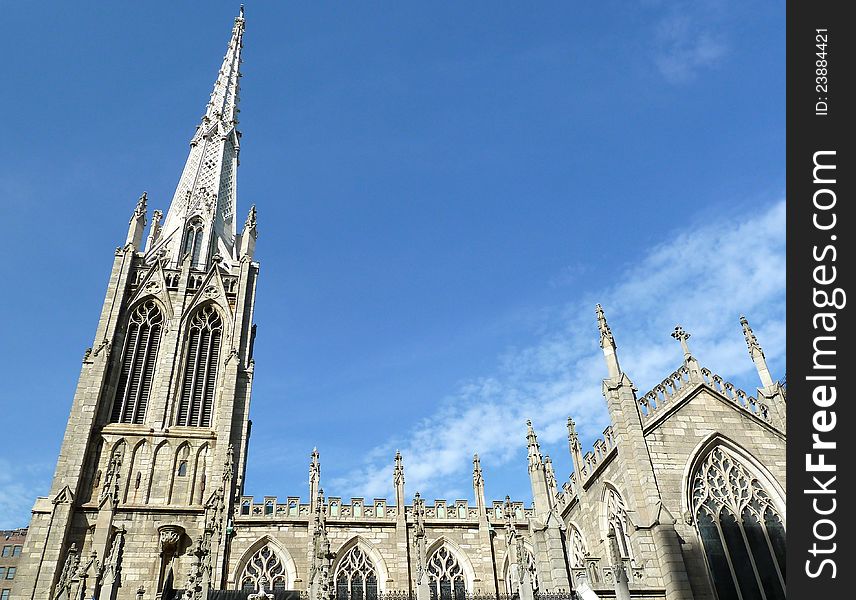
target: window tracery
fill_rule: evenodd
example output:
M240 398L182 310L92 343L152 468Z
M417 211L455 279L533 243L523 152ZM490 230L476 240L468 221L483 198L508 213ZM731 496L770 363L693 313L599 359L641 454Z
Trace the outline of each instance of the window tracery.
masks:
M540 588L540 580L538 573L536 561L534 553L526 547L525 550L526 569L529 574L532 587L535 592ZM513 565L507 560L505 579L507 592L510 598L515 592L515 582L518 576L512 574Z
M342 600L377 600L378 594L377 576L374 565L360 546L353 546L339 562L335 574L337 599Z
M708 455L695 472L691 482L692 509L704 550L709 571L719 600L762 598L777 600L785 598L785 530L783 520L771 498L758 478L731 452L722 446L717 446Z
M466 591L463 570L455 555L444 545L439 547L428 560L426 570L428 575L432 600L466 600Z
M210 304L206 304L192 316L189 322L184 365L184 373L176 425L202 427L211 427L213 406L222 337L223 325L219 312Z
M110 422L142 424L145 417L163 325L163 315L155 301L149 300L137 306L130 315L122 354L119 379Z
M632 559L631 545L629 535L629 524L626 507L623 499L619 493L612 487L608 487L606 497L607 531L614 530L620 556L625 559Z
M569 560L572 568L583 568L585 565L585 557L587 552L584 541L581 534L577 528L571 525L568 530L568 550Z
M248 560L239 579L241 590L258 590L262 581L266 582L266 592L285 591L287 584L287 572L283 561L276 551L269 544L265 544Z

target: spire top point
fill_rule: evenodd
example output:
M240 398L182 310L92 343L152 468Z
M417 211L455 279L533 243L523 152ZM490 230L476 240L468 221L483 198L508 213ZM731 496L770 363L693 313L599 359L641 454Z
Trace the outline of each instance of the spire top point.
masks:
M614 338L605 316L602 306L598 303L596 306L596 315L600 337L600 344L601 348L605 348L605 344L611 345L614 349L615 345Z

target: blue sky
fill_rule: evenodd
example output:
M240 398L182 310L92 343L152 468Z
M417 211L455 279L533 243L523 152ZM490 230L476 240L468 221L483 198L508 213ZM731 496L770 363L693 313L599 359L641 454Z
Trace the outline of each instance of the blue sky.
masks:
M531 499L525 463L525 418L531 417L562 481L571 473L563 424L573 414L588 446L608 423L599 383L606 373L599 355L593 305L602 302L619 345L621 363L643 393L680 365L680 349L668 335L678 322L693 334L690 345L703 364L753 393L757 383L736 319L743 311L755 328L776 377L784 374L784 5L776 1L640 2L436 3L325 3L247 2L240 128L243 132L238 201L241 215L255 202L259 211L256 371L247 493L306 497L307 462L313 445L321 452L323 486L330 495L389 496L392 456L398 447L404 453L408 496L471 498L471 452L481 452L488 497ZM227 42L236 3L187 1L85 5L62 2L3 2L8 55L0 104L6 123L0 151L0 218L6 225L7 257L0 265L4 343L0 345L4 442L0 451L0 528L26 525L33 498L48 490L84 349L91 344L114 248L122 243L136 197L147 189L151 208L167 208Z

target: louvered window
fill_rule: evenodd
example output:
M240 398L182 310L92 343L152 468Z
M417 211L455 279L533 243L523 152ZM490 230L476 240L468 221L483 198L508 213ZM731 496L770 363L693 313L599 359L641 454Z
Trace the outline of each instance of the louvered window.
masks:
M183 252L185 256L191 253L192 257L191 260L193 265L198 265L200 256L202 244L203 228L202 222L199 218L195 218L189 223L185 232Z
M152 299L141 304L130 314L121 361L121 370L111 417L111 422L142 424L146 412L163 324L163 316L157 305Z
M222 335L222 319L214 307L209 304L196 312L190 320L187 337L182 388L176 425L203 427L211 427L213 406Z

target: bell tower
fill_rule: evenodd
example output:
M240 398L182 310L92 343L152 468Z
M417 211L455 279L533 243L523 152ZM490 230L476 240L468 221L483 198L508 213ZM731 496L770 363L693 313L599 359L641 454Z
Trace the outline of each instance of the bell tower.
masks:
M234 500L242 486L249 433L249 414L254 365L252 348L255 328L252 322L259 265L253 259L257 229L255 206L251 208L240 235L235 224L239 135L237 128L241 56L245 24L243 7L234 22L228 47L203 116L191 140L189 154L164 221L162 212L154 210L148 236L144 238L150 200L144 192L133 210L124 244L116 249L105 298L92 345L85 354L49 496L37 499L12 597L26 599L130 597L143 587L145 599L159 597L168 589L201 590L224 581L226 537ZM123 588L123 573L132 573Z

